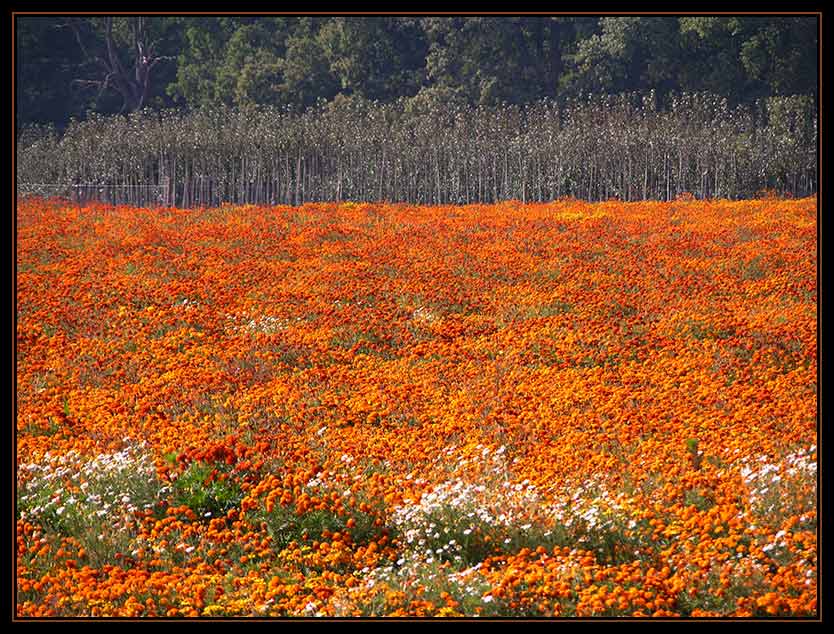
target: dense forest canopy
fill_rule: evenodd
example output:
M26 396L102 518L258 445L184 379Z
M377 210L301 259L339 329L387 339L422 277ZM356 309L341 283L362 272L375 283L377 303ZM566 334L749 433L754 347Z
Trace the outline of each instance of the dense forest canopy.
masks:
M345 95L388 103L405 97L415 107L430 107L434 103L486 106L575 97L583 93L606 94L655 91L663 104L668 94L708 92L727 99L731 106L774 96L817 94L818 25L816 16L652 17L523 16L519 17L303 17L281 16L213 17L77 17L19 15L15 17L16 73L16 124L51 124L61 131L71 119L86 119L91 112L106 114L124 113L146 108L273 105L302 109Z

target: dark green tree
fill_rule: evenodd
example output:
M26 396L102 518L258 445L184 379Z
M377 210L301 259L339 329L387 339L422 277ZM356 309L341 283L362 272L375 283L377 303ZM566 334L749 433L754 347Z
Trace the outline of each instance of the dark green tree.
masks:
M659 107L668 108L675 93L708 92L727 99L732 106L775 96L816 93L818 22L814 16L718 17L590 17L578 16L464 17L106 17L17 16L16 24L16 121L20 126L40 121L63 128L70 118L86 119L87 113L128 113L142 108L269 105L304 109L339 95L386 103L407 99L406 111L427 116L441 107L520 105L551 99L563 102L581 94L617 94L633 91L660 96Z
M598 31L578 41L575 50L569 57L570 73L562 84L565 90L573 94L581 92L590 93L615 94L623 92L656 90L660 95L679 88L678 77L682 59L677 18L606 17L599 20Z
M771 95L812 94L816 92L818 54L817 53L818 29L817 19L813 17L783 17L779 18L748 18L752 33L741 45L741 61L750 78L764 84L767 93Z
M182 35L182 41L177 61L176 79L167 86L167 93L179 103L194 106L205 105L224 101L224 96L218 88L218 73L224 62L227 43L240 25L238 19L201 17L199 18L179 18Z
M816 93L817 71L817 20L813 17L680 17L682 45L686 53L687 64L681 67L682 84L686 90L703 90L725 95L736 103L769 96Z
M15 120L19 128L31 123L52 124L60 128L72 117L81 117L88 106L86 99L71 83L76 69L82 62L81 53L71 31L60 27L52 17L33 17L16 17L15 24Z
M281 87L283 103L302 108L310 106L321 100L331 100L339 91L339 82L332 71L319 33L328 20L321 18L301 18L295 24L287 40L286 54L283 65L283 81Z
M330 19L321 29L319 38L333 74L339 80L341 93L381 101L392 101L399 97L414 95L423 84L425 59L428 48L425 35L418 20L411 18L341 18Z
M232 34L226 45L223 58L216 71L215 96L221 102L240 105L253 104L278 103L283 97L282 85L284 76L284 63L283 59L286 49L287 29L285 20L277 19L241 24Z

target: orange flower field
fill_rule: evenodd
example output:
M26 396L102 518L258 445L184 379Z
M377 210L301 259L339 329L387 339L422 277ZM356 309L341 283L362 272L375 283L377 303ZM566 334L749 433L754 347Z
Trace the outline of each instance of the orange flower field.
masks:
M469 617L710 616L817 616L817 250L816 199L751 201L579 202L421 207L396 204L321 203L294 207L227 206L214 209L142 209L29 198L17 204L16 616L237 617L465 616Z

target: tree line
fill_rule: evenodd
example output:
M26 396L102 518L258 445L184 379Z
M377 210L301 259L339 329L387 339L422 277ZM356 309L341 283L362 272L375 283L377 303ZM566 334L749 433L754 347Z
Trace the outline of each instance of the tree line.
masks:
M31 124L50 124L62 131L72 119L83 120L94 114L126 114L144 109L273 106L303 110L342 96L389 103L405 98L418 108L450 103L457 107L496 107L503 103L517 105L570 98L589 93L604 95L653 91L664 105L672 94L709 92L729 101L730 107L776 96L816 95L818 71L818 18L814 16L604 16L398 17L204 16L200 17L134 16L45 16L20 14L15 17L16 120L19 130Z
M667 93L664 104L652 90L645 93L589 95L516 104L479 105L459 102L415 101L404 97L387 103L343 95L304 109L266 105L208 105L192 110L138 110L126 115L94 116L71 122L61 134L51 127L30 127L17 138L17 186L19 194L62 195L78 200L97 199L136 205L216 206L223 203L300 204L310 201L384 200L428 204L490 202L502 200L543 201L570 196L590 200L670 200L679 196L747 198L767 189L794 196L812 195L817 189L817 108L814 96L777 96L734 105L725 97L709 93Z

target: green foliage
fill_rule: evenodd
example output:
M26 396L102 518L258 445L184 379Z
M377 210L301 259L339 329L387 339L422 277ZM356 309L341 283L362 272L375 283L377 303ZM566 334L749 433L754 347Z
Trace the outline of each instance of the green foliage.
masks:
M349 534L354 543L365 543L378 536L380 529L374 525L375 515L358 511L344 514L339 514L331 510L312 510L299 514L293 504L287 505L276 504L269 512L262 510L255 515L256 519L265 522L267 532L272 539L273 546L279 551L293 542L315 541L322 539L324 534L337 532ZM352 526L348 526L348 522L352 517L354 522Z
M407 18L385 18L375 19L343 17L329 20L321 29L318 39L334 77L338 79L341 91L345 94L386 101L415 94L422 84L424 63L427 50L427 42L418 20Z
M740 269L741 279L749 281L756 281L765 278L768 274L767 265L764 263L761 255L758 255L749 261L742 263Z
M244 106L267 104L305 108L338 95L353 96L390 103L405 97L415 110L450 103L493 106L503 102L517 104L588 93L655 92L662 100L669 92L714 92L734 104L777 95L815 94L817 77L817 21L813 16L737 17L552 17L532 16L510 17L114 17L19 16L15 17L18 125L52 122L62 129L72 117L85 118L88 111L107 113L178 104L194 108L222 104ZM124 92L124 86L135 78L125 74L102 85L111 51L124 69L150 70L146 94ZM140 50L153 63L151 68L144 67ZM108 32L112 48L105 45Z
M578 42L576 50L572 57L575 72L566 86L576 92L592 92L615 93L630 90L656 90L663 94L679 87L676 75L681 65L683 53L679 45L677 19L665 17L649 20L637 17L606 17L599 20L600 32Z
M749 495L749 503L752 514L760 525L778 528L791 518L800 518L800 529L815 531L817 522L815 510L817 503L817 463L813 456L817 450L813 447L807 450L801 448L789 454L780 461L748 467L742 470Z
M552 302L529 308L525 314L528 318L545 317L550 317L564 314L572 312L575 307L570 303L559 300L557 300Z
M705 491L698 489L689 489L684 496L684 504L686 505L693 506L700 511L706 511L715 504L714 500Z
M699 449L699 442L697 438L689 438L686 442L686 446L689 453L691 463L694 469L699 470L701 469L703 458L703 453Z
M177 477L172 486L172 502L174 506L185 505L193 511L198 517L214 517L223 516L229 510L236 507L243 498L243 492L239 484L226 466L218 463L211 464L198 461L192 463Z
M735 334L731 328L719 328L707 321L695 319L687 319L684 323L682 328L684 333L698 340L711 339L726 339Z

